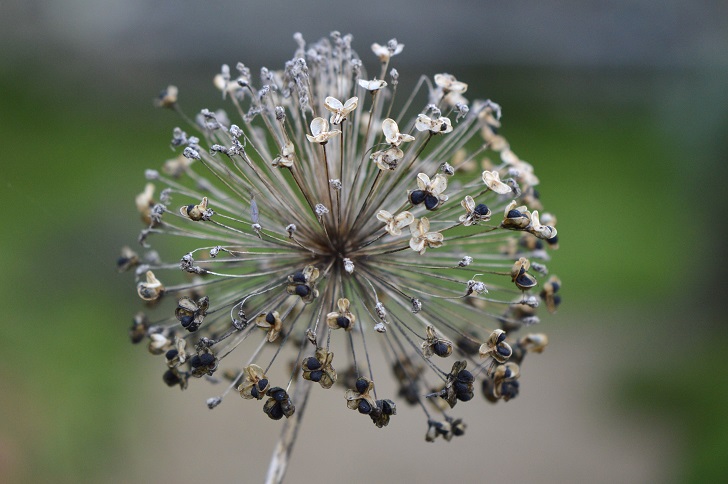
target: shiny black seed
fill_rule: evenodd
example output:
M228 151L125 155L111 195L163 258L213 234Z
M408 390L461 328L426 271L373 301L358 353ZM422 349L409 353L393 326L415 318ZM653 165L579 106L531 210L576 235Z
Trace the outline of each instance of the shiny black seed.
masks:
M508 347L504 346L498 345L496 349L497 353L505 357L510 357L512 353L512 352Z
M383 400L377 401L378 407L381 401L381 405L382 413L386 415L392 415L396 414L396 406L393 401L387 399Z
M165 356L168 361L174 359L178 354L178 350L176 349L171 349L166 352Z
M304 362L304 366L309 370L317 370L321 367L321 363L314 357L308 357Z
M414 205L418 205L424 202L427 193L421 190L415 190L410 193L409 199L410 197L410 202Z
M310 288L308 286L304 285L297 285L295 289L296 296L297 295L301 297L304 297L308 296L310 292Z
M554 305L556 306L560 305L561 300L561 296L557 295L554 295L553 297Z
M295 273L294 273L292 277L292 281L296 283L305 283L306 281L303 271L299 271Z
M268 394L275 400L279 402L283 401L287 398L287 394L285 390L279 387L276 387L276 388L269 390Z
M276 404L269 408L268 413L267 413L270 418L274 420L280 420L283 416L283 411L280 404Z
M555 236L549 239L547 239L547 243L550 245L554 245L558 243L558 235Z
M356 390L361 394L367 391L369 384L367 380L363 378L358 378L355 385L356 386Z
M513 219L522 217L523 215L521 212L515 209L513 209L509 211L507 215L507 218Z
M516 279L516 284L524 287L529 288L535 286L535 284L534 280L529 277L524 273L519 275Z
M482 204L478 204L474 209L474 212L481 216L485 215L489 212L489 208L487 206L487 205L480 203Z
M349 327L350 323L350 321L347 317L343 316L338 316L336 320L337 325L341 328L345 329Z
M454 436L460 436L464 435L465 432L463 426L459 424L461 423L459 422L454 422L452 426L452 432Z
M366 400L362 399L359 402L358 407L358 411L362 414L370 414L372 411L372 407Z
M458 381L455 381L453 385L456 395L465 394L471 391L472 389L472 385L470 384Z
M439 198L428 194L425 198L424 204L425 203L426 210L433 210L438 207L438 206L440 202Z
M200 357L201 366L208 366L214 363L215 358L213 354L209 353L203 353Z
M319 370L315 370L310 373L310 380L314 382L319 382L321 379L323 375L323 371Z
M180 383L181 381L177 373L170 369L164 373L163 377L163 381L169 386L174 386Z
M471 391L460 393L456 393L456 398L464 402L471 400L474 396L474 393L471 389Z
M196 368L202 366L202 362L200 356L196 355L189 360L189 362L191 367Z
M502 342L506 339L507 335L506 333L500 333L497 339L497 343L501 343Z
M194 320L194 315L182 315L184 316L179 316L179 319L183 327L187 328Z
M503 382L501 389L501 393L506 400L514 398L518 395L519 391L519 386L520 386L519 382L514 380L515 381Z
M264 378L259 380L257 385L259 390L261 391L265 389L267 386L269 382L268 383L268 379Z
M447 357L450 351L450 346L444 342L440 341L439 341L434 344L433 348L433 352L438 356L443 357Z
M273 325L275 322L275 318L272 312L270 312L266 315L265 320L268 324L269 324Z
M257 387L253 386L251 389L251 394L255 399L259 398L260 394L260 393Z
M551 284L554 293L558 292L558 291L560 288L560 284L557 282L552 282Z
M189 216L190 212L194 209L195 205L189 205L186 207L186 211Z
M457 375L457 381L465 383L471 383L474 381L474 377L470 371L463 369Z
M448 129L448 125L444 123L440 126L440 131L446 131Z

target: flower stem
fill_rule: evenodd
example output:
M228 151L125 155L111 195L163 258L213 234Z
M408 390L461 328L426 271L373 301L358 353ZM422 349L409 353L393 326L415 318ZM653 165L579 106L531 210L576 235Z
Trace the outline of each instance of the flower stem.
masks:
M271 458L265 482L268 484L278 484L282 483L284 478L297 436L301 420L303 416L312 385L308 382L304 382L301 376L299 376L292 400L296 403L296 409L294 414L284 422L281 433Z

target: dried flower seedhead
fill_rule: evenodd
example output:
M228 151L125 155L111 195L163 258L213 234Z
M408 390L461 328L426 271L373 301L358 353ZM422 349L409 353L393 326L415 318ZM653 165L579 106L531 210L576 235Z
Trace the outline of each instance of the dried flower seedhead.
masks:
M206 296L200 298L197 302L193 301L190 297L184 296L178 300L178 305L175 311L175 316L180 322L183 328L190 332L194 332L198 330L203 321L209 306L209 298Z
M244 368L243 373L244 377L243 381L237 388L242 398L247 399L254 399L261 400L266 394L270 388L269 381L262 368L254 364L251 364Z
M496 329L491 334L488 340L480 346L480 348L478 352L481 358L492 358L499 363L504 363L509 359L513 352L511 346L505 341L506 337L506 332L500 329Z
M549 312L554 313L560 304L562 298L557 293L561 286L561 282L559 278L553 275L544 285L542 290L540 296L546 303Z
M465 226L476 225L482 221L488 222L491 216L491 212L487 205L481 203L476 205L474 199L468 195L461 201L461 205L465 210L467 212L459 217L459 221Z
M424 114L419 114L415 127L419 131L427 131L433 135L440 134L446 134L452 132L453 130L452 124L449 118L441 116L435 118L431 118Z
M434 327L429 324L426 328L426 339L421 344L422 357L429 358L434 354L443 358L450 356L452 353L453 346L452 342L438 335L437 334Z
M326 320L328 327L332 329L344 329L347 331L351 331L354 327L354 323L357 321L355 315L350 312L350 301L345 298L340 298L337 302L338 311L328 313Z
M386 81L374 79L372 80L368 80L360 79L358 82L359 86L365 89L371 93L375 93L387 85Z
M399 66L389 65L404 48L395 40L372 47L376 55L361 60L353 50L351 37L334 31L329 39L308 43L297 33L295 55L279 70L262 68L256 77L245 64L223 65L214 82L238 120L220 110L204 109L190 115L181 112L176 89L168 89L157 104L180 113L189 128L174 128L169 144L175 155L144 171L146 188L134 200L143 222L138 240L142 249L123 248L117 267L131 273L146 310L135 317L129 337L159 357L164 383L184 389L192 382L229 380L228 389L206 400L208 408L217 408L234 387L245 400L259 400L269 418L291 417L309 387L332 387L338 376L332 365L334 353L353 364L341 377L348 407L369 416L377 427L386 427L402 401L425 411L429 440L463 435L465 424L448 414L457 401L472 400L475 380L483 381L485 398L495 401L513 398L518 392L517 372L527 354L541 352L547 340L544 334L519 335L519 331L539 322L539 312L558 308L560 282L545 265L558 243L555 218L545 207L534 165L522 160L501 132L501 107L491 100L465 100L467 85L446 73L422 79L413 93L401 93ZM396 399L378 398L372 382L381 367L370 347L381 343L396 380ZM265 373L277 374L282 366L292 377L284 387L272 387ZM441 360L455 353L459 359L448 372ZM368 76L367 63L374 60L377 70ZM465 367L478 361L476 353L483 357L471 373ZM426 399L437 408L431 416ZM285 431L299 424L295 417ZM316 351L303 353L309 343Z
M209 221L214 213L211 209L208 208L208 197L203 197L200 203L196 205L190 205L182 206L179 211L182 216L194 221Z
M349 389L346 391L345 398L347 402L347 407L353 410L358 410L360 413L368 415L376 408L376 401L370 394L374 387L374 383L364 376L358 378L355 385L355 389Z
M338 125L342 123L346 118L358 105L358 97L354 97L350 98L343 103L334 97L328 96L324 102L324 107L328 110L333 113L330 119L331 124ZM311 128L314 132L313 122ZM325 129L329 129L327 125Z
M282 329L282 322L280 315L277 311L272 311L267 313L262 313L257 316L255 322L257 327L261 328L267 332L266 340L271 343L276 341Z
M295 407L287 392L278 386L273 388L269 389L266 395L270 397L265 403L263 410L272 420L279 420L283 417L289 418L295 413Z
M159 94L154 103L156 107L170 108L174 108L177 102L178 98L178 89L175 85L170 85L163 89Z
M337 380L337 374L334 368L331 366L334 356L333 352L328 352L325 348L317 347L315 356L305 358L301 364L304 379L319 383L323 389L330 389Z
M411 225L410 226L411 235L410 244L410 248L421 255L423 255L428 247L431 248L438 248L442 246L444 237L441 233L433 232L429 232L430 224L428 218L423 217Z
M415 221L414 215L407 211L402 212L395 216L385 210L380 210L375 217L386 224L385 229L391 236L398 236L402 234L402 228L409 226Z
M417 180L418 190L414 190L408 193L408 198L411 203L416 206L420 204L424 204L425 208L430 211L435 210L441 206L444 202L448 200L448 196L443 193L447 188L447 178L441 174L436 174L432 180L425 173L418 173Z
M415 137L408 134L400 133L397 123L392 118L387 118L382 123L382 130L386 140L391 146L398 147L403 143L411 142L415 140Z
M322 144L326 144L330 138L341 134L341 130L329 130L329 121L320 117L312 119L310 126L311 134L306 134L307 139L311 142Z
M163 284L158 280L152 271L147 271L145 275L146 281L137 284L137 292L140 298L146 301L152 302L160 299L165 291Z

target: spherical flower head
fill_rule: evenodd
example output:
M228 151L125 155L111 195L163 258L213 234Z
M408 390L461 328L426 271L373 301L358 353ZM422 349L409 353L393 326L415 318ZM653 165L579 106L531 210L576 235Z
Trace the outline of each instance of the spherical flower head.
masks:
M262 68L258 78L243 64L223 67L213 80L236 116L207 109L181 116L186 125L172 130L174 157L145 172L146 184L134 201L142 222L138 249L124 247L117 262L118 271L131 273L144 311L133 311L130 339L160 358L161 381L180 390L198 382L228 380L206 404L216 409L236 388L242 398L237 404L256 407L252 415L296 425L308 391L338 392L340 404L369 417L376 427L385 428L399 411L422 411L429 441L464 435L465 423L449 413L454 404L474 401L478 382L487 401L505 401L518 396L518 377L527 355L542 353L548 340L544 333L518 334L521 329L538 323L541 310L556 311L562 299L561 281L545 267L551 250L558 247L555 216L544 208L534 166L520 159L499 130L501 106L489 100L468 102L463 96L468 85L445 73L418 84L418 92L405 93L405 112L398 112L399 71L390 65L404 47L395 40L371 46L375 55L361 60L352 48L352 37L333 32L331 38L310 44L297 34L295 56L279 70ZM382 346L398 390L378 395L373 380L386 377L371 347ZM180 112L177 89L167 88L155 104ZM352 366L338 375L333 355ZM367 76L367 63L375 65L375 75Z

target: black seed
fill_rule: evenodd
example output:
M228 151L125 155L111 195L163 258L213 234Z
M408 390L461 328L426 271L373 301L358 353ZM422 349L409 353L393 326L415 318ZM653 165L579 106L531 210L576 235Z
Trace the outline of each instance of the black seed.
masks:
M189 216L190 214L190 212L194 209L195 205L189 205L186 207L186 211Z
M358 411L362 414L369 414L372 412L372 408L370 404L365 400L361 399L358 406Z
M541 240L539 238L535 243L535 249L539 250L543 249L543 244Z
M258 386L257 384L259 390L262 391L268 386L268 379L264 378L260 380L259 379Z
M260 393L257 387L253 386L251 389L251 394L255 399L259 398L260 394Z
M512 353L512 352L508 347L504 346L498 345L496 349L499 354L505 357L510 357Z
M433 352L438 356L443 357L447 357L451 352L451 347L446 342L439 341L434 344L433 348Z
M309 370L317 370L321 367L321 363L314 357L308 357L304 362L304 366Z
M304 297L308 296L310 292L310 288L308 286L304 285L297 285L295 289L296 296L297 295L301 297Z
M513 219L522 217L523 215L521 212L515 209L513 209L509 211L506 217L506 218Z
M560 305L561 300L561 296L557 295L554 295L553 297L554 305L556 306Z
M377 402L379 407L379 402L381 402L382 413L386 415L394 415L396 412L396 407L394 403L390 400L382 400Z
M457 375L457 381L465 383L471 383L474 381L474 377L470 371L466 370L461 370Z
M511 381L509 382L505 382L502 384L501 391L502 394L505 399L509 399L514 398L518 395L519 391L519 385L520 385L518 381Z
M552 282L551 284L554 293L558 292L558 291L560 288L560 284L557 282Z
M487 205L480 203L482 204L478 204L474 209L474 212L481 216L485 215L489 212L489 208L487 206Z
M283 416L283 412L280 404L276 404L269 408L269 409L267 413L270 418L274 420L280 420Z
M458 381L455 381L453 385L456 395L464 394L470 392L472 389L472 385L462 382Z
M410 198L410 202L414 205L418 205L424 202L427 193L421 190L416 190L411 192L409 198Z
M433 210L438 207L438 206L440 202L439 198L428 194L425 198L424 204L425 203L426 210Z
M343 316L338 316L336 320L337 325L341 328L345 329L349 327L350 323L350 321L347 317Z
M180 383L180 381L181 381L179 377L173 370L169 369L164 373L163 377L163 381L169 386L174 386Z
M117 265L118 267L122 267L128 263L129 259L129 258L121 256L117 260Z
M194 320L194 315L188 315L190 314L186 315L179 316L179 319L183 327L187 328Z
M314 382L319 382L321 379L323 375L323 371L319 370L315 370L317 371L312 371L310 374L310 380Z
M189 361L191 367L196 368L202 366L201 358L197 355L194 355Z
M171 349L166 352L165 356L168 361L174 359L178 354L178 350L176 349Z
M265 320L268 324L269 324L273 325L275 322L275 318L272 312L270 312L266 315Z
M302 271L297 271L299 272L294 273L292 277L292 281L298 283L305 283L306 281L304 274Z
M502 342L506 339L507 335L505 332L500 334L499 335L497 339L497 343L501 343Z
M358 378L355 385L356 386L356 390L361 394L362 394L367 391L369 384L367 380L363 378Z
M200 357L201 366L208 366L214 363L215 359L214 355L210 353L203 353Z
M278 387L269 391L269 395L275 400L279 402L283 401L287 398L287 394L286 391L281 388Z
M558 243L558 237L556 234L555 236L549 239L547 239L547 243L550 245L554 245Z
M460 425L453 425L452 428L452 432L454 436L461 436L465 434L463 427Z
M440 131L446 131L448 129L448 125L444 123L440 126Z
M471 391L460 393L456 393L456 398L464 402L471 400L474 396L474 393L471 389Z

